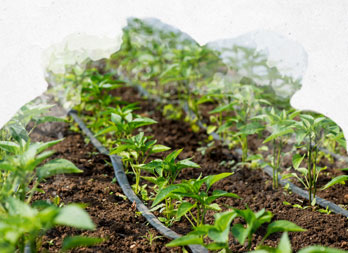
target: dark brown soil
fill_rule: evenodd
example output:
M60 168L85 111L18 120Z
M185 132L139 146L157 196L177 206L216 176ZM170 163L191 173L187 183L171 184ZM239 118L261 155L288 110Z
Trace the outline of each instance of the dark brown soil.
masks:
M166 239L158 239L150 246L148 241L143 237L149 231L158 236L153 229L147 226L144 218L136 215L131 203L122 198L122 191L118 185L111 183L113 176L113 171L108 162L107 157L95 153L95 149L89 144L84 144L84 137L79 134L68 131L66 127L61 130L66 139L54 147L58 151L56 156L72 160L85 173L78 175L57 176L41 186L46 193L37 197L48 199L59 195L64 203L81 202L88 204L87 210L97 226L97 230L92 232L83 232L83 234L108 238L103 244L89 249L74 250L76 252L168 252L172 250L165 247ZM308 231L301 233L290 233L291 243L295 251L306 246L319 244L348 250L348 225L344 216L332 214L323 214L309 208L302 209L284 205L284 201L294 204L304 205L304 200L282 189L274 191L271 184L271 179L259 169L252 170L246 168L235 171L233 175L217 184L215 188L237 193L242 199L219 199L218 203L225 209L232 208L244 209L248 205L254 212L264 208L274 214L274 220L283 219L291 221L304 228ZM230 166L220 165L221 161L227 161L236 160L236 156L228 149L219 145L208 149L204 155L197 151L205 142L208 136L202 131L197 133L193 132L188 123L165 119L157 108L162 107L150 101L142 100L132 88L122 88L112 94L122 96L123 100L130 102L139 102L141 109L137 112L154 119L159 123L143 129L146 133L155 137L159 143L169 146L173 149L185 148L178 158L182 159L192 157L194 161L201 165L201 169L185 169L179 178L189 179L223 172L231 172ZM44 239L43 247L50 252L56 252L59 248L62 238L77 231L67 228L59 228L50 231ZM348 192L346 186L338 185L319 194L334 201L336 197L339 205L348 203L345 199ZM190 227L186 219L174 224L172 229L180 234L190 231ZM241 246L235 241L231 241L231 248L233 252L245 252L246 248ZM256 234L253 247L260 241L266 230L266 225ZM266 240L266 244L275 246L281 235L277 234ZM41 134L34 133L34 138L38 140L50 140L50 137L46 137ZM213 222L213 218L210 213L207 218L207 222ZM254 140L253 150L257 149L258 141ZM330 168L329 173L335 174L335 170ZM52 133L56 135L56 128Z
M52 199L56 196L59 196L63 204L72 203L85 203L88 205L86 209L97 227L96 231L77 231L74 229L63 227L53 229L44 236L43 241L42 250L50 252L58 252L61 247L62 241L66 236L82 234L88 236L105 238L105 242L97 246L86 248L77 249L72 252L177 252L179 248L173 249L163 246L170 241L162 237L154 240L151 245L145 237L151 235L160 236L157 231L147 225L146 221L141 215L136 213L135 207L126 199L117 183L112 183L113 176L113 169L109 163L108 157L97 153L94 147L90 144L86 145L82 135L68 130L68 126L54 123L48 137L37 133L40 131L35 131L32 135L33 140L38 141L48 141L57 138L56 133L62 133L65 139L53 148L57 151L54 158L59 157L69 159L79 168L83 170L83 174L69 175L60 175L50 179L41 186L46 193L38 195L34 199Z

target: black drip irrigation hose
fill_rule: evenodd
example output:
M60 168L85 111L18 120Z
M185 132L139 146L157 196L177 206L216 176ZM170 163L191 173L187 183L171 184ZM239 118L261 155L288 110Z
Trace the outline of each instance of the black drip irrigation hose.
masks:
M316 196L315 198L318 205L326 209L327 208L333 212L344 216L348 218L348 211L332 202ZM283 186L288 185L290 190L294 193L300 196L305 199L309 200L309 195L308 191L304 190L290 182L291 181L281 179L281 176L279 176L279 183ZM146 97L153 99L157 102L162 103L161 99L149 94L144 88L139 85L133 85L139 92L141 94ZM325 149L322 149L322 151L331 155L335 158L343 160L348 162L348 158L340 155L332 153ZM186 114L190 116L193 119L195 119L194 113L190 109L187 103L185 103L183 108ZM266 173L273 179L273 169L269 166L265 166L262 170ZM219 135L214 132L210 134L216 140L223 140ZM197 122L198 126L203 129L207 129L199 119ZM242 151L243 150L239 149L234 150L240 155L242 155Z
M106 148L96 139L94 135L87 127L83 121L77 114L73 109L67 113L74 119L74 121L78 124L80 128L90 139L92 143L97 149L101 153L109 156L113 166L115 175L118 183L121 187L125 195L126 195L130 202L135 203L137 209L156 230L166 237L170 239L176 239L182 236L178 234L162 224L157 218L144 204L137 196L132 189L129 183L126 175L123 168L122 157L115 155L110 155ZM208 251L203 247L199 245L189 245L190 250L194 253L198 253L200 252L207 253Z

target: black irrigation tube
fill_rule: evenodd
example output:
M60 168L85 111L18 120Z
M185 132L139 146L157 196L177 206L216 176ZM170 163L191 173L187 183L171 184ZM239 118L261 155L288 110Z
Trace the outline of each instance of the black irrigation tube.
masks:
M115 175L118 183L121 187L125 195L126 195L130 202L135 203L138 210L155 229L159 232L166 237L171 239L175 239L181 236L162 224L157 218L144 204L137 196L132 189L129 183L123 168L122 159L120 156L114 155L110 155L107 149L96 139L94 135L87 127L81 118L77 114L75 110L71 110L67 113L74 119L74 121L78 124L80 128L90 139L92 143L97 149L101 153L110 157L114 170ZM209 252L205 248L199 245L190 245L188 246L193 253L197 253L201 252L205 253Z
M329 208L332 212L343 215L348 218L348 211L332 202L316 196L316 203L320 206L324 208ZM300 196L305 199L309 200L308 192L290 182L291 181L281 179L281 176L279 176L279 183L283 186L288 185L292 192ZM162 103L161 99L149 94L142 86L138 85L132 85L144 96L154 100L157 102ZM328 151L329 150L322 149L322 151L328 153L334 157L334 158L343 160L348 162L348 158ZM273 169L269 166L264 166L263 171L267 174L273 179ZM186 114L190 116L194 117L192 112L188 106L186 102L183 108ZM216 140L222 140L219 135L214 132L210 134ZM207 129L201 121L197 121L198 126L204 129ZM235 150L240 156L242 153L241 148Z

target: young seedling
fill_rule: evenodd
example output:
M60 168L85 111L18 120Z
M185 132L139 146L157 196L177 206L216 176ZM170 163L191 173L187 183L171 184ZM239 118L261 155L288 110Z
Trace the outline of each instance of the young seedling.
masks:
M140 168L149 172L155 176L149 177L142 177L146 180L156 185L159 192L163 190L166 186L174 183L181 170L185 168L199 168L200 166L189 159L185 159L180 161L175 160L182 151L182 148L173 152L166 156L164 160L156 159L146 164L140 165ZM173 193L171 196L165 199L165 206L164 211L166 215L167 220L171 220L175 215L176 213L173 201L171 201L175 198L180 199L179 195L174 196Z
M119 145L115 149L111 150L110 154L117 154L122 156L123 161L130 165L134 173L136 179L135 188L135 193L138 194L140 189L139 187L141 172L142 167L138 165L144 164L149 156L153 154L169 150L170 148L163 145L156 144L156 140L151 140L152 138L151 136L149 137L144 136L144 132L140 132L139 134L128 139L121 139Z
M250 135L260 133L265 127L253 118L261 108L261 104L270 104L266 100L258 98L258 89L251 85L234 84L234 95L227 94L230 100L228 104L220 105L209 113L215 114L219 112L217 133L220 133L220 137L224 138L228 143L232 144L236 142L242 147L242 162L245 163L248 156L248 142L247 137ZM227 116L223 117L222 112L229 112ZM232 127L235 127L234 131L230 131Z
M329 121L324 117L319 117L315 118L308 114L304 114L300 115L301 121L296 123L296 138L298 144L304 143L304 147L306 147L306 154L302 156L296 153L293 157L293 167L301 174L302 178L295 173L288 174L286 177L294 176L303 184L308 191L310 205L315 205L315 198L317 190L317 182L320 172L326 169L326 167L321 167L317 166L318 161L317 161L320 145L321 147L322 140L329 131ZM307 167L307 168L300 167L300 165L305 158Z
M254 117L259 118L264 120L267 124L267 129L272 134L264 140L263 143L267 143L272 141L273 148L273 152L271 162L267 163L273 170L273 187L274 189L278 188L279 184L278 182L282 155L282 150L284 146L289 135L293 133L296 122L294 119L300 112L298 111L290 112L286 112L284 109L281 113L277 113L273 107L270 112L266 112L265 114Z
M38 189L37 187L42 180L48 177L64 173L81 173L82 171L69 161L64 159L54 159L40 166L39 165L45 160L54 154L53 150L44 151L63 140L57 140L44 143L31 143L30 139L26 140L22 139L19 143L8 141L0 141L0 148L8 153L0 163L0 170L2 173L2 182L0 186L0 205L6 209L4 205L8 197L15 196L21 200L30 203L32 196ZM28 187L32 184L31 188Z
M31 252L37 252L38 248L37 242L38 242L43 233L56 226L61 225L69 226L79 229L85 229L92 230L96 228L87 212L75 204L66 205L62 208L59 208L53 205L49 205L39 210L31 207L28 203L22 202L21 200L11 197L7 197L6 206L7 213L0 213L0 221L1 225L0 230L0 252L16 252L16 249L23 253L26 245L30 246ZM104 241L99 238L77 237L66 237L63 243L63 250L66 249L86 245L94 245ZM74 240L74 243L69 243L69 240Z
M108 74L101 75L96 71L89 71L88 74L89 79L82 83L82 89L81 98L82 102L86 103L85 108L90 111L94 111L96 112L100 110L104 109L109 106L113 102L116 100L110 95L110 91L124 86L126 82L119 80L115 80Z
M140 127L157 123L156 121L146 117L133 113L134 110L137 109L135 104L130 104L123 107L117 106L114 111L111 115L111 121L109 122L111 126L104 129L97 133L96 136L103 135L111 132L114 133L116 139L129 138L132 134L135 129Z
M142 169L147 171L154 175L154 177L145 177L143 178L153 183L160 181L165 182L159 187L160 189L166 186L166 185L173 184L181 171L185 168L200 168L200 166L194 162L192 162L190 158L178 161L175 161L183 149L179 149L174 151L169 154L163 159L156 159L146 164L140 165Z
M184 198L189 198L193 201L190 202L186 201L182 201L177 210L176 216L179 220L184 215L192 225L194 227L201 225L205 223L205 217L208 210L221 211L221 209L218 204L212 202L221 197L230 197L239 198L239 196L233 193L229 193L225 191L219 190L215 190L209 195L209 191L212 185L225 178L233 174L231 173L220 173L222 174L206 176L202 180L201 178L188 180L184 180L178 184L174 184L170 185L158 192L158 193L152 205L152 206L156 206L157 204L173 195L178 195ZM192 210L196 210L197 214L195 216L192 212ZM205 190L201 189L203 185L205 185Z
M148 240L150 246L152 246L153 242L156 240L163 238L163 236L155 236L155 234L150 231L148 231L148 232L145 236L141 236L144 238Z
M202 245L209 250L224 250L224 252L232 252L229 248L229 238L230 232L242 245L248 238L248 247L250 250L252 236L263 223L267 223L271 221L273 214L263 209L255 213L248 209L244 210L234 209L235 210L214 214L215 220L213 225L206 224L195 227L193 231L185 235L170 242L166 246L170 247L183 246L194 244ZM270 235L277 232L300 232L305 230L290 221L283 220L279 220L268 224L267 233L259 244L260 247L265 239ZM245 228L241 223L234 224L231 230L230 226L233 220L239 216L244 218L247 224ZM205 237L211 239L211 243L206 243Z
M287 232L284 232L277 247L275 248L270 247L262 245L263 246L258 246L256 250L249 252L252 253L290 253L294 252L292 250L291 243L289 239L288 234ZM346 251L338 249L320 246L310 246L302 249L297 252L300 253L342 253L346 252Z

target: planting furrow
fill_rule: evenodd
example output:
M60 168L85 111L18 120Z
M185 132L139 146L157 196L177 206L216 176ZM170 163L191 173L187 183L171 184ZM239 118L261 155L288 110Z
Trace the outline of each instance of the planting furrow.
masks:
M91 216L96 225L96 230L87 232L85 231L81 232L85 235L104 238L104 241L100 245L88 248L84 247L71 252L178 252L179 248L172 249L164 247L168 240L160 235L157 231L147 225L147 220L140 214L136 212L135 204L133 205L123 193L122 190L114 180L113 168L108 162L108 156L99 154L92 144L85 144L83 135L69 131L66 125L60 130L55 127L49 132L48 136L44 136L35 130L32 134L34 139L39 140L51 140L50 136L54 136L60 132L64 135L64 140L54 148L57 150L55 157L69 157L84 173L74 176L64 175L53 179L41 184L40 188L46 193L34 195L34 200L54 201L63 206L71 202L83 203L87 205L86 210ZM59 227L48 232L43 239L42 250L47 250L50 252L59 252L61 241L68 234L78 234L79 231L68 229L63 227Z
M343 215L348 218L348 212L347 210L328 200L316 196L316 204L317 204L325 209L329 208L328 209L335 213ZM279 184L283 186L288 186L291 191L301 197L305 199L309 200L308 191L302 189L291 182L287 180L284 180L279 174L278 178ZM156 102L162 104L166 103L158 97L151 95L142 87L140 85L132 84L138 91L142 96ZM325 153L329 154L338 160L343 160L347 162L348 158L340 155L339 154L335 154L325 149L320 149ZM188 102L184 102L183 108L186 114L193 120L195 119L195 115L190 109L187 103ZM274 177L272 169L270 166L264 166L262 169L272 178ZM217 141L227 141L222 139L217 133L211 131L210 135ZM199 119L196 124L202 129L206 130L207 128ZM235 149L234 151L241 157L242 155L242 149ZM263 162L261 159L258 164L262 164Z
M128 180L125 173L123 169L122 158L118 156L114 155L109 155L110 159L112 163L117 181L122 188L123 192L132 203L134 203L139 212L145 217L147 221L163 235L171 239L175 239L180 237L180 235L166 227L156 218L136 195L129 184ZM69 114L78 124L81 129L89 138L95 147L103 154L108 154L107 150L103 147L101 143L95 138L93 133L89 130L83 122L74 111L70 111ZM192 252L206 252L208 251L199 245L188 245Z
M239 208L243 208L246 204L252 208L257 210L262 207L264 207L271 211L280 219L285 218L311 231L305 233L312 237L312 243L321 243L327 246L341 247L345 248L343 237L341 243L331 244L327 241L333 241L330 239L325 241L325 237L317 237L313 235L316 233L324 233L325 230L331 228L326 228L310 227L313 226L304 220L308 219L329 219L323 224L330 224L336 227L335 223L340 221L343 226L339 226L338 233L342 233L346 235L344 218L336 215L324 215L313 211L285 206L281 202L287 202L299 207L303 206L303 202L299 201L298 198L290 194L278 194L274 197L268 197L274 194L264 175L255 180L262 180L260 190L254 198L247 197L248 194L256 193L255 190L245 189L239 187L251 186L255 183L250 176L243 175L241 180L239 179L242 171L238 170L230 179L224 179L220 185L225 190L236 193L243 197L243 201L236 200L218 201L218 203L227 206L233 206ZM226 171L230 171L228 168L220 165L221 160L231 160L230 151L226 149L221 153L218 149L208 150L205 157L191 147L187 147L189 152L185 157L193 155L194 161L198 162L202 165L202 169L194 169L184 170L188 177L192 177L199 176L200 172L204 175ZM123 90L122 98L131 102L139 101L142 108L139 113L147 113L146 110L152 111L151 116L158 122L158 126L154 125L149 132L154 133L157 139L164 144L179 148L182 143L175 144L175 139L181 138L170 138L171 142L166 142L166 137L157 136L161 129L165 131L164 135L170 133L176 124L173 122L170 124L165 124L160 112L156 111L156 105L152 102L148 102L141 100L131 88ZM292 237L295 248L300 246L307 245L303 236L300 235ZM196 142L191 139L189 143L198 148L198 142L202 141L207 138L203 131L199 133L205 137L197 136L198 140ZM267 203L274 198L279 203L275 205ZM206 160L210 156L215 158L213 163ZM174 224L174 229L181 229L184 227ZM243 251L243 248L233 248L237 251ZM290 212L289 216L282 216L286 212ZM275 245L275 242L267 241L271 245ZM182 128L190 129L188 124ZM304 219L297 220L300 215ZM259 173L258 171L253 171L252 174ZM254 201L259 200L257 205ZM208 221L212 222L211 216ZM181 125L184 123L179 123L177 125ZM116 95L121 95L122 92Z

